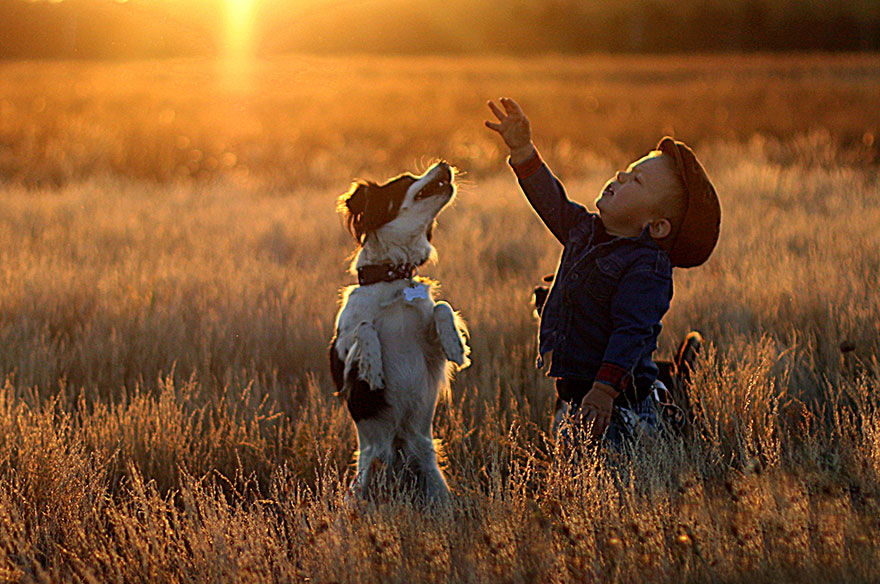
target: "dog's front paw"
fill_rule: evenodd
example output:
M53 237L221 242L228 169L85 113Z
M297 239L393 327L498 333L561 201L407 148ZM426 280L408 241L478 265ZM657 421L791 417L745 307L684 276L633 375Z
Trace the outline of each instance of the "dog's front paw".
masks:
M462 368L469 366L470 362L468 357L470 350L466 342L466 328L463 322L455 313L449 304L441 301L434 306L434 322L441 346L447 359Z
M359 369L359 378L368 383L371 389L375 390L385 388L385 383L384 374L380 364L379 367L369 366L363 367ZM363 360L362 365L366 363Z
M384 375L381 346L377 331L370 322L362 322L355 331L355 342L350 350L351 362L357 364L357 370L358 378L364 381L373 389L380 389L385 387Z
M449 361L457 365L459 369L467 368L470 364L469 355L469 348L466 343L462 342L458 335L445 338L441 337L441 342L446 356Z

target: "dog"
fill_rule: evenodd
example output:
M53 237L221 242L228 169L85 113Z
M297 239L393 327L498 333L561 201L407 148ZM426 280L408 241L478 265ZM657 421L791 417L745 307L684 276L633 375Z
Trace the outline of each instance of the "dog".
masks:
M448 303L435 300L434 282L417 276L418 268L437 256L431 241L437 216L455 197L454 170L445 162L438 162L422 175L403 174L382 184L358 180L339 200L338 208L357 244L352 270L358 274L358 284L343 289L330 348L330 369L339 396L345 401L358 433L357 473L351 492L363 499L372 499L383 485L403 483L412 487L417 497L430 504L446 502L450 493L438 464L432 426L437 400L448 396L451 374L470 365L466 325Z

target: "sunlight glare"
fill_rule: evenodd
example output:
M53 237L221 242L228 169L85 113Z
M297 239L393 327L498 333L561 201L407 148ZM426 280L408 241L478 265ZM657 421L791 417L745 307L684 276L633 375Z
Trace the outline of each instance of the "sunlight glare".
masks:
M226 32L224 58L225 81L231 86L246 90L249 88L253 56L253 29L255 8L254 4L255 0L226 0Z
M254 0L226 0L226 43L227 57L243 57L250 56L252 39L252 34L254 11Z

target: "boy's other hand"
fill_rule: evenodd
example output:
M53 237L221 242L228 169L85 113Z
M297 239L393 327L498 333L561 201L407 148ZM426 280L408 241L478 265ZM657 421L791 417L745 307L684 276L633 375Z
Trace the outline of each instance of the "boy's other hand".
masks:
M534 149L531 138L530 122L517 102L509 98L501 98L500 102L504 109L499 108L492 100L487 104L499 122L485 121L485 126L500 134L510 151L511 163L517 164L525 161L532 156Z
M620 394L609 385L599 382L594 382L590 390L583 398L578 413L581 423L589 427L591 424L591 434L593 439L599 441L610 423L614 400Z

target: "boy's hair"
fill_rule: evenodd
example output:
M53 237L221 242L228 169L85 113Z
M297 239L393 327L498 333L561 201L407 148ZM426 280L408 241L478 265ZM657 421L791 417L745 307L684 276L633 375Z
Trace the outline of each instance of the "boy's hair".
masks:
M684 212L678 230L673 229L667 251L673 266L686 268L697 266L705 262L711 254L718 240L720 229L720 204L716 191L704 169L691 149L685 144L670 137L664 137L656 148L674 161L676 173L680 180L683 190Z
M665 238L655 240L666 253L671 253L673 243L681 227L685 214L687 206L685 186L677 169L675 160L658 149L649 154L653 156L660 156L670 173L670 181L665 187L659 200L657 212L670 222L671 228L669 233Z

